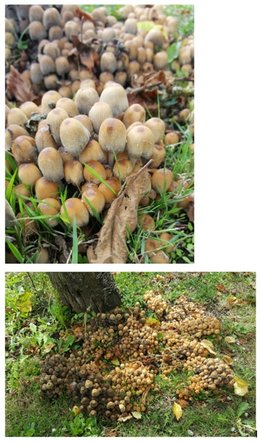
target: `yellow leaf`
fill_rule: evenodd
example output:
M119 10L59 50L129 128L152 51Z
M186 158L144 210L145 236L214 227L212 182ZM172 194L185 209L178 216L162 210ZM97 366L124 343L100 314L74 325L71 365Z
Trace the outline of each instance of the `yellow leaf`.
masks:
M200 343L204 348L208 350L211 354L216 355L216 352L214 351L214 347L213 343L209 340L205 340L207 339L203 340Z
M81 411L79 407L75 405L76 406L73 406L72 411L76 417Z
M234 390L235 394L239 396L243 396L247 394L248 392L248 386L249 386L247 382L240 378L236 376L234 376L234 382L235 380L234 386Z
M132 415L129 415L125 416L119 417L117 421L120 422L125 422L133 418Z
M136 419L140 420L142 418L142 414L140 412L134 411L130 413L132 414L132 416Z
M152 317L148 317L147 319L146 317L145 324L148 326L155 327L159 327L160 325L160 321L157 319Z
M175 417L177 421L179 421L183 414L183 411L181 405L176 402L174 402L172 409L173 414Z
M28 292L23 293L25 294L20 295L16 303L16 305L21 312L24 313L28 313L32 311L32 303L31 301L32 293Z
M233 365L233 360L230 356L226 355L224 355L223 354L222 359L225 363L229 365Z
M224 340L226 343L231 344L236 342L236 339L234 337L230 336L226 336Z
M111 363L115 366L119 366L120 364L119 360L117 358L113 358L115 359L111 360Z

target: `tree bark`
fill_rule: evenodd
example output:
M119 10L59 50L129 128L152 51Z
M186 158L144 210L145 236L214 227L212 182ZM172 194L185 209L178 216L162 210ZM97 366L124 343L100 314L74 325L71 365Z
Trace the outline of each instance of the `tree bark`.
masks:
M111 273L103 272L75 272L71 273L65 272L50 272L52 273L47 273L53 286L57 291L60 297L61 302L69 307L76 312L85 312L88 307L92 307L97 312L103 312L108 311L119 305L121 301L120 294L116 286Z

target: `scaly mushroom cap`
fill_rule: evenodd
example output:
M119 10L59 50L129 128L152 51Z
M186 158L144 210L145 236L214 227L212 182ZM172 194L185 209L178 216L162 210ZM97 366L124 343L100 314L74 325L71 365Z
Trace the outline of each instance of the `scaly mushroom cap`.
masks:
M82 197L82 201L88 210L91 215L94 215L96 210L99 213L101 213L105 205L105 198L102 192L98 189L96 189L92 187L89 187L83 192Z
M97 92L94 88L88 87L84 88L80 88L77 92L74 99L78 109L81 114L88 114L91 108L95 103L99 101L99 97Z
M145 123L145 109L139 104L132 104L125 112L123 118L123 123L125 124L126 128L131 127L129 126L135 122Z
M165 123L162 119L155 117L153 117L146 121L145 124L148 128L150 128L153 133L155 143L159 143L162 139L163 140L165 132Z
M18 172L18 176L22 184L33 186L40 177L42 176L40 171L37 166L33 163L24 163L19 166Z
M102 123L105 119L113 117L113 113L108 103L102 102L96 102L92 107L89 112L89 117L93 125L95 132L98 133L101 125Z
M128 107L128 101L127 94L125 90L121 85L117 84L112 84L112 85L105 87L100 96L100 102L104 102L108 104L110 107L112 111L114 117L118 116L120 114L125 111Z

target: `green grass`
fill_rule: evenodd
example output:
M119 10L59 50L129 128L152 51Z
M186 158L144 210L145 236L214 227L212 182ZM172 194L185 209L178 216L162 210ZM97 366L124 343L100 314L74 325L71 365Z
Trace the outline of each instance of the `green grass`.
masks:
M41 396L38 381L40 359L50 351L49 346L65 351L76 344L68 336L66 342L62 341L59 334L75 322L87 322L88 318L82 314L70 315L59 303L46 275L42 273L9 273L6 277L6 334L7 338L6 357L6 436L13 436L172 436L255 436L255 274L249 273L118 273L113 276L122 295L122 305L128 307L134 306L137 301L142 302L145 291L151 290L163 294L165 299L174 301L178 297L184 294L201 303L211 312L221 320L222 328L220 337L210 337L218 354L233 357L235 374L249 383L249 393L244 397L237 397L232 389L222 388L217 395L201 393L184 410L183 418L178 422L174 419L171 409L174 401L176 389L185 384L188 373L171 373L168 379L157 377L157 390L149 394L146 411L141 420L133 420L123 423L114 423L101 419L91 419L80 414L76 416L72 413L73 401L65 396L51 401L45 399ZM235 343L230 344L223 342L226 336L235 337Z

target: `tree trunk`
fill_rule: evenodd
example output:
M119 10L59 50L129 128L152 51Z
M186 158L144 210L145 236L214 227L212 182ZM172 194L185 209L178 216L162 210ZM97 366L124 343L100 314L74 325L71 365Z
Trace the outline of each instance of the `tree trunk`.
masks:
M69 307L76 312L85 312L87 308L91 306L96 312L103 312L108 311L119 305L121 301L119 292L115 285L115 283L111 273L103 272L50 272L52 273L47 273L53 286L58 292L61 302Z

